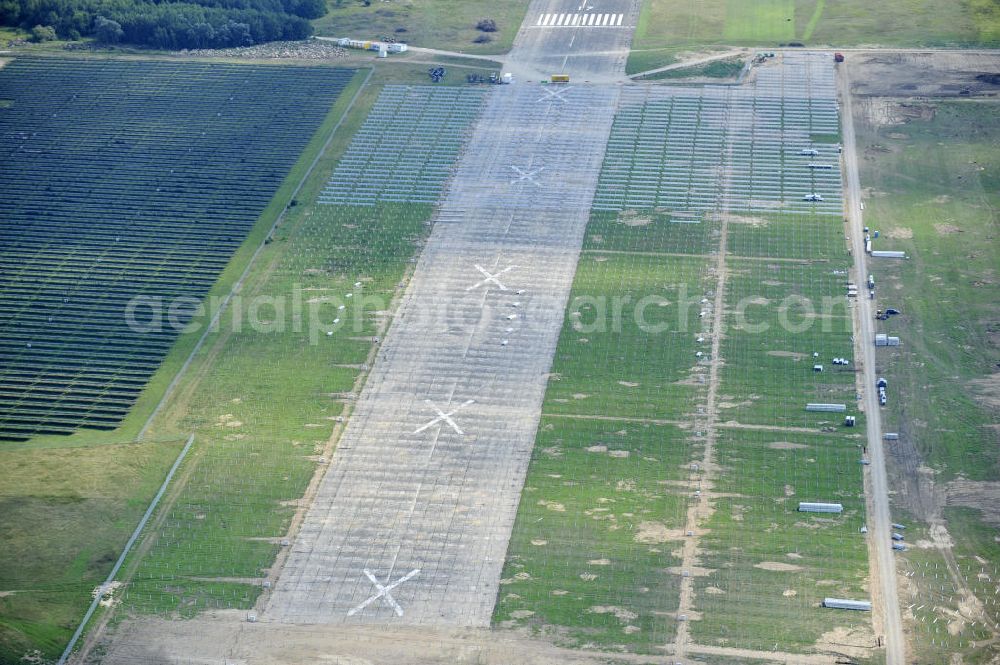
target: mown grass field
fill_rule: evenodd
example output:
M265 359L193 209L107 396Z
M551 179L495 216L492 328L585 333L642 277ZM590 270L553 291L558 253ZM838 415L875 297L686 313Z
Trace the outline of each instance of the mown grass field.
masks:
M717 462L721 469L713 491L720 492L702 542L701 565L712 572L696 581L700 620L692 622L692 633L698 643L766 650L809 652L820 642L832 641L823 635L838 628L852 634L851 641L870 643L869 617L859 613L843 613L818 607L824 597L867 598L867 547L859 530L866 520L860 470L861 441L841 434L811 434L723 429L717 443ZM796 512L799 501L842 502L845 511L839 515L821 515Z
M691 489L691 463L700 456L701 444L688 426L678 427L660 421L688 421L704 388L705 365L695 356L700 320L698 316L710 259L701 253L710 247L711 225L674 224L662 218L636 222L636 215L594 212L587 229L584 251L580 260L543 407L543 416L508 554L494 618L497 626L523 626L569 646L660 653L658 646L672 641L676 635L681 541ZM650 326L637 325L637 308Z
M759 47L775 47L795 41L807 45L851 46L862 45L907 46L996 46L1000 41L1000 7L988 0L957 0L953 2L936 2L932 0L895 0L874 4L856 0L833 2L822 0L646 0L643 6L627 68L630 74L670 64L683 52L700 51L723 45Z
M695 393L692 389L698 365L696 337L699 319L698 301L705 258L664 257L641 254L615 254L587 253L581 258L570 300L570 310L560 338L544 407L546 414L599 414L658 419L676 419L691 410Z
M729 220L728 233L726 320L720 351L723 361L718 401L720 428L715 450L719 472L713 490L718 495L702 541L699 563L708 573L696 579L698 620L691 623L692 637L700 643L756 649L801 652L835 650L839 641L863 646L854 656L862 660L873 657L870 616L822 609L819 605L825 596L867 598L867 544L859 531L865 520L861 459L864 455L863 416L856 408L856 384L850 307L846 295L848 257L840 218L828 216L789 215ZM859 421L856 429L844 428L844 414L805 412L806 402L843 403ZM797 512L798 501L839 502L845 506L841 515L816 515ZM834 357L849 358L848 367L831 364ZM769 426L774 431L745 429L743 425ZM823 364L823 372L814 371L813 364Z
M670 425L545 417L542 421L514 535L499 594L495 619L501 626L522 625L566 645L620 648L656 653L656 646L672 639L675 624L665 614L676 610L679 576L667 571L681 562L673 551L686 514L686 497L676 489L688 476L686 464L694 452L689 433Z
M46 658L57 658L91 600L91 591L103 582L125 543L182 446L184 441L163 442L155 444L124 444L74 448L2 450L0 454L0 534L4 544L0 560L0 663L20 663L23 655L37 651Z
M797 427L842 426L843 414L805 412L806 402L847 404L851 413L856 413L855 365L832 365L833 357L853 359L850 312L845 289L846 275L840 274L847 267L845 262L809 264L788 262L744 261L735 259L729 262L731 274L727 292L731 315L720 353L726 361L722 371L723 383L722 400L719 404L723 421L732 420L747 424L778 425ZM840 227L839 220L833 219L826 222ZM823 365L823 371L814 371L815 364Z
M902 338L902 347L878 353L879 371L890 381L890 400L883 417L888 430L899 431L902 439L888 450L890 477L900 484L906 479L925 488L928 476L914 473L918 466L929 470L939 493L963 480L970 489L964 504L943 506L940 493L930 502L918 501L912 490L893 497L893 513L911 524L906 536L912 548L901 557L900 569L912 574L902 588L902 601L909 629L910 647L920 663L937 662L953 653L961 653L965 662L980 663L995 658L980 611L994 624L998 619L996 581L1000 555L995 541L996 527L981 510L994 504L985 494L977 498L977 483L1000 480L996 412L998 347L996 338L1000 325L996 283L998 267L995 241L1000 193L1000 132L995 121L998 105L990 101L926 103L923 116L895 125L874 125L861 116L857 120L867 224L880 231L880 247L904 249L911 258L903 262L874 262L879 308L894 307L904 312L878 328Z
M404 0L364 3L359 0L333 0L328 3L330 13L314 22L317 34L327 36L375 39L385 35L415 46L482 55L506 53L510 47L523 20L528 4L525 0L503 0L488 2L481 0ZM490 17L496 22L498 30L492 33L484 33L476 29L477 22ZM489 41L482 43L474 42L483 35L489 36Z

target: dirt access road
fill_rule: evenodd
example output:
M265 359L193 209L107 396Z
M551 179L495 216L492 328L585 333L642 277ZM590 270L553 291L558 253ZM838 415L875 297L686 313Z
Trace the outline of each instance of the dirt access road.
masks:
M866 478L867 492L870 503L868 518L869 555L876 565L878 589L872 588L873 596L877 594L880 601L887 665L906 665L905 642L897 592L895 562L890 538L892 521L890 515L887 478L882 440L882 429L880 409L875 388L875 355L873 321L870 299L857 298L856 348L862 361L864 386L862 392L867 429L868 449L870 464ZM847 63L841 63L838 72L842 116L846 207L855 261L854 270L855 284L864 282L868 273L865 249L861 203L861 190L848 67Z

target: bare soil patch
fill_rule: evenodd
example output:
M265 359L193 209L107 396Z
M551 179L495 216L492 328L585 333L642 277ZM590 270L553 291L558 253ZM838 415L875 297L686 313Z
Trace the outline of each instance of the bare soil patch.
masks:
M769 444L768 446L770 449L781 450L785 450L802 449L810 447L808 445L790 442L782 441L777 441Z
M634 541L646 544L658 544L681 539L684 535L681 529L669 529L663 524L658 522L648 521L642 522L638 525L638 533L634 536Z
M924 52L896 53L883 52L879 53L851 55L852 90L861 97L911 98L916 97L964 97L995 94L999 87L995 79L987 73L998 71L997 57L991 53L935 52ZM919 107L928 105L911 103L906 106ZM873 117L878 118L880 114L875 113Z
M775 357L784 357L791 358L796 361L799 361L807 357L807 354L798 352L784 351L768 351L767 355Z
M956 233L961 233L962 229L952 224L944 223L936 223L933 225L938 235L946 235Z
M982 379L977 379L970 382L974 395L987 407L995 410L1000 408L1000 371Z
M587 609L587 613L600 614L613 614L619 621L626 622L630 621L638 617L638 614L623 608L615 606L593 606Z
M913 230L907 227L893 227L888 230L886 235L891 238L896 239L909 239L913 238Z
M793 572L801 570L801 566L782 562L762 562L754 565L755 568L771 571L788 572Z
M980 510L984 521L993 525L1000 526L1000 482L981 482L958 479L947 484L944 491L946 504L952 506L961 506L973 508Z
M620 213L617 219L617 223L630 227L639 227L648 225L653 222L653 218L648 216L640 215L636 210L625 210Z
M837 627L832 630L822 634L815 644L814 649L818 652L832 652L855 658L865 658L872 656L872 649L868 645L873 645L873 635L868 631L858 629L852 630L845 627Z
M727 213L711 213L706 215L707 221L715 221L749 225L753 227L765 227L769 224L768 220L759 217L738 215Z

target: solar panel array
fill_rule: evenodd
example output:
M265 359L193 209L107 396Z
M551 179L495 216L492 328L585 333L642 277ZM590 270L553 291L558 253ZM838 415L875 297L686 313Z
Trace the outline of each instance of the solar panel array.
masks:
M0 138L0 440L22 440L41 433L69 433L80 427L110 429L119 424L176 339L179 330L167 325L144 331L128 324L127 309L138 295L168 305L180 297L199 299L205 295L266 206L354 72L326 67L293 67L17 57L0 72ZM139 308L140 323L155 323L148 308Z
M489 89L392 85L385 87L320 196L320 202L330 204L373 205L378 201L432 203L438 200L463 145L470 135L473 123L481 113Z
M785 54L782 67L760 67L752 85L689 87L647 86L625 88L609 144L594 207L600 210L656 207L694 215L724 206L731 211L840 214L842 193L838 151L839 124L833 75L825 54Z

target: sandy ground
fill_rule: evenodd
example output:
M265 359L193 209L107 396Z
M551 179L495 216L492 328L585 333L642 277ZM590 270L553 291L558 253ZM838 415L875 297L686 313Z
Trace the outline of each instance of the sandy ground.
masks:
M241 612L219 612L189 622L155 619L123 623L113 644L108 644L104 655L86 662L108 665L297 665L304 663L335 665L427 665L438 663L453 665L602 665L610 664L661 665L675 662L673 647L664 648L664 655L640 655L564 649L544 640L513 631L496 632L486 629L437 629L395 626L340 626L332 631L329 626L248 623ZM689 644L684 664L694 665L751 659L760 663L782 663L788 665L834 665L839 657L828 654L789 654ZM839 630L823 636L817 648L824 649L854 638Z
M1000 79L994 76L1000 72L1000 53L950 51L946 52L904 52L896 53L887 52L849 54L853 94L859 97L939 97L962 96L964 90L968 96L996 96L1000 91Z

